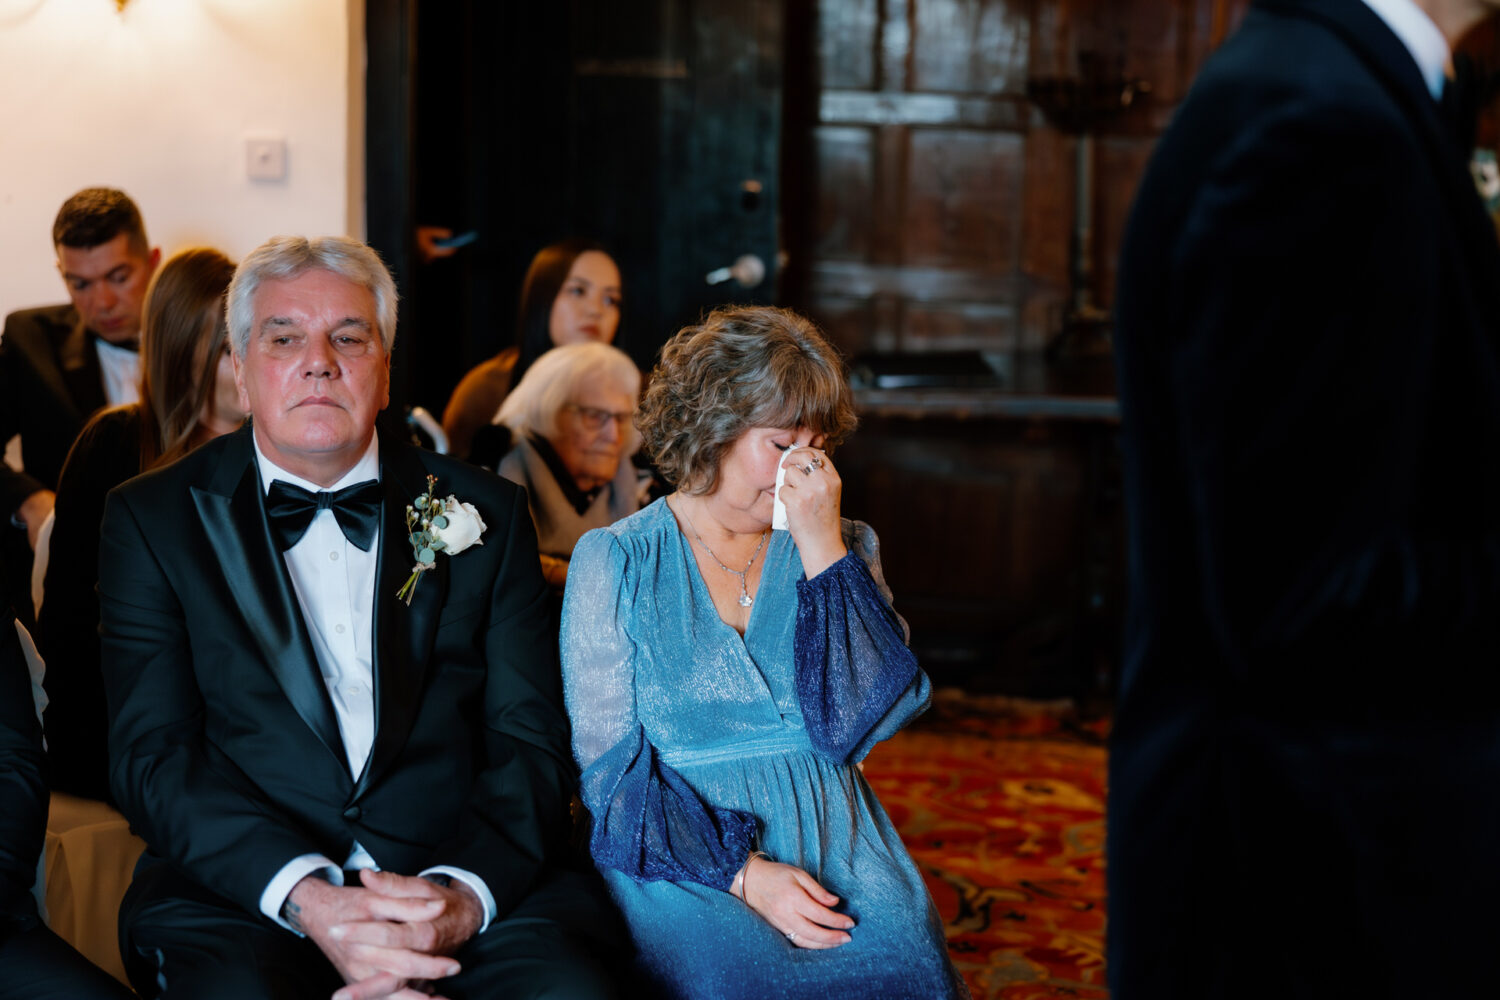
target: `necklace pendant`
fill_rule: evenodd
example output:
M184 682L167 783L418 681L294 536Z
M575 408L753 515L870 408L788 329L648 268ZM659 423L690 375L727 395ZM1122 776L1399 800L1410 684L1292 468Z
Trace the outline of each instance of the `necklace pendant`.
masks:
M741 607L748 608L753 604L753 598L746 593L742 593L738 599L738 602Z

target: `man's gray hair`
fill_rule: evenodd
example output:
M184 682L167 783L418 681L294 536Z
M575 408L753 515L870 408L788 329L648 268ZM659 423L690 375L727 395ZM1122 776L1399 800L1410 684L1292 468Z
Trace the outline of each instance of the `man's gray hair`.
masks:
M395 337L398 298L394 281L378 254L366 244L348 237L318 237L310 240L304 237L278 236L263 243L241 261L228 290L226 306L228 331L234 353L243 359L253 333L255 293L263 281L293 279L310 270L327 270L367 289L374 295L379 332L387 356L391 352Z
M641 373L627 354L612 346L594 340L555 347L540 355L500 406L493 423L506 425L518 440L532 434L551 440L558 435L558 415L574 398L580 386L590 378L601 377L610 388L630 396L633 402L640 395ZM622 429L625 454L633 454L640 447L641 435L632 422Z

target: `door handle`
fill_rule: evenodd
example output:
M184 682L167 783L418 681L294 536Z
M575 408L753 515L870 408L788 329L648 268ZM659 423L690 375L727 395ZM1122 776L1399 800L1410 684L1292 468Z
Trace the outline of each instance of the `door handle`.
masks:
M765 265L761 258L753 254L739 256L729 267L722 267L708 273L705 278L707 285L717 285L733 279L746 289L755 288L764 280L766 271Z

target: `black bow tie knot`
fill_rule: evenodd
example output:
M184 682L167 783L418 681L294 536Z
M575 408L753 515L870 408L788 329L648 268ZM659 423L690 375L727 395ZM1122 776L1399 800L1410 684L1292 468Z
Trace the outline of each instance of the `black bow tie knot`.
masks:
M267 511L272 529L283 552L290 549L301 539L318 511L328 509L332 511L342 532L349 542L365 552L369 550L378 529L381 501L380 481L372 479L334 492L320 491L315 493L279 480L273 481L267 493Z

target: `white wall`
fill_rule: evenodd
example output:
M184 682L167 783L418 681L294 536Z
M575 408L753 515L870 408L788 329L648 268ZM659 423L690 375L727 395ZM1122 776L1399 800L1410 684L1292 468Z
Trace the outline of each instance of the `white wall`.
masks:
M167 254L190 244L212 244L236 259L273 234L363 234L363 0L132 0L121 14L112 0L0 0L0 312L66 300L50 241L51 223L63 199L84 186L105 185L125 189L142 209L151 241ZM269 134L286 139L288 171L284 182L253 181L247 178L245 139Z

